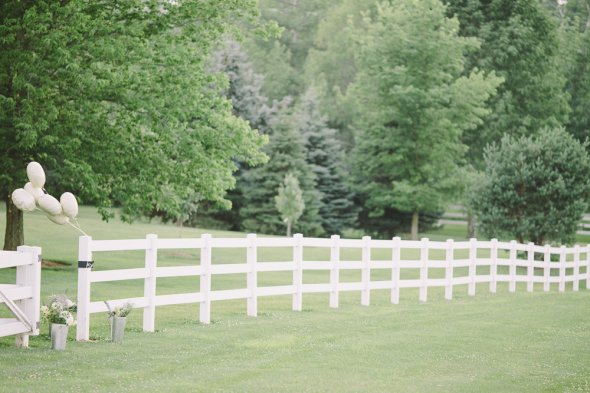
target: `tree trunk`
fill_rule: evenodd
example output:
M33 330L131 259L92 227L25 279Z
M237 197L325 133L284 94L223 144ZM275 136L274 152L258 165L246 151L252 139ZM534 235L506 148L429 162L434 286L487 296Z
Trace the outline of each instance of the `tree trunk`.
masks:
M412 217L411 236L411 240L415 240L414 241L418 240L418 225L419 213L418 211L414 211Z
M17 246L24 245L24 227L23 212L21 211L14 205L10 193L6 200L6 224L5 235L4 250L9 251L16 251Z
M471 214L469 214L468 217L468 231L467 238L469 239L478 237L477 236L477 235L475 223L475 216Z
M288 220L287 233L287 237L291 237L290 232L291 234L291 222L292 221Z

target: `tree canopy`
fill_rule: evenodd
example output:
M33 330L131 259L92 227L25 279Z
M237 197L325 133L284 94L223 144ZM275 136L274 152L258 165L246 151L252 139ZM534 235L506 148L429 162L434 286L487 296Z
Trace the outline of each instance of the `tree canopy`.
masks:
M183 1L181 5L153 0L141 1L51 0L2 2L0 9L0 146L3 158L0 162L0 190L10 206L9 193L23 182L26 164L34 159L50 170L56 182L76 193L82 201L94 203L106 219L113 214L105 209L118 203L122 208L122 219L130 220L142 211L157 208L171 212L182 211L182 203L191 195L199 200L212 200L227 207L231 204L224 197L226 190L234 185L234 158L238 157L252 164L265 161L265 156L260 150L267 139L251 129L243 119L232 116L231 103L207 85L222 82L223 75L211 75L203 72L204 62L211 48L223 34L240 34L227 20L238 17L246 18L256 24L258 13L256 3L246 0ZM266 36L279 32L276 23L258 27L259 34Z
M502 80L491 73L487 75L475 68L468 77L462 76L464 69L464 54L479 47L478 39L458 37L456 33L459 27L458 19L445 17L445 7L437 0L421 1L399 0L377 5L377 14L372 17L366 14L364 29L351 27L358 46L357 62L359 69L355 82L347 91L347 95L352 94L364 114L355 127L358 127L353 170L360 191L368 195L366 206L372 209L372 216L383 216L386 207L414 213L412 236L417 238L418 212L424 210L436 210L442 206L446 195L456 185L453 177L458 162L467 149L460 140L463 131L481 124L481 117L487 114L485 104Z
M489 237L505 235L516 238L520 243L533 242L538 245L551 244L570 244L575 242L577 226L588 206L588 196L590 192L590 156L586 150L588 142L582 144L562 128L551 129L545 128L536 136L515 138L509 135L504 136L500 145L492 144L486 148L484 157L486 165L485 176L477 182L470 197L470 205L476 209L482 228Z

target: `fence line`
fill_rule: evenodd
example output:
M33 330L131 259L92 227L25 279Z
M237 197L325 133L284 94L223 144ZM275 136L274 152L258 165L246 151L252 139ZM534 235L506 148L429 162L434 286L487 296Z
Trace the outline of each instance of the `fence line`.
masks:
M235 299L247 299L247 316L257 316L257 298L261 296L293 295L293 310L302 311L303 293L330 293L329 305L334 308L338 307L339 291L361 291L361 305L370 305L370 290L391 289L391 302L398 305L400 288L419 288L419 301L427 301L428 287L445 286L445 299L452 299L453 285L468 284L468 295L475 295L476 283L489 282L491 292L495 294L498 282L509 282L509 292L515 292L517 282L527 282L527 291L533 291L533 283L543 283L543 291L549 291L551 283L559 283L559 291L564 292L566 282L573 282L573 290L578 292L580 280L586 279L586 288L590 290L590 246L556 247L509 242L471 240L463 242L454 242L452 238L444 242L432 242L425 238L420 241L407 241L396 237L391 240L374 240L367 236L360 239L341 239L336 234L329 239L305 238L299 233L290 238L259 238L253 233L244 238L214 238L206 233L199 239L159 239L153 233L144 239L96 241L84 235L79 240L78 307L77 340L89 340L89 314L108 311L104 302L90 302L90 283L134 279L144 279L144 297L110 300L115 306L131 300L137 308L144 308L143 331L155 331L155 310L157 306L192 303L200 303L200 322L210 323L211 301ZM145 250L145 267L110 271L92 271L92 253L97 251ZM156 280L160 277L176 277L180 276L200 276L200 292L168 295L156 295ZM157 267L157 251L161 249L178 249L200 248L200 266L183 266ZM247 285L245 289L211 291L211 275L245 273ZM211 265L212 248L246 248L246 263ZM257 249L261 247L293 247L293 260L288 262L257 262ZM258 272L293 271L293 285L258 287ZM303 284L303 270L330 270L330 282L325 284ZM330 261L304 261L303 247L317 247L330 248ZM361 261L343 261L340 257L341 248L361 248ZM361 282L340 283L340 270L361 270ZM371 269L392 269L391 281L370 281ZM371 260L371 249L391 249L391 260ZM401 279L400 273L402 268L420 268L419 279ZM415 249L420 251L420 260L405 260L401 258L401 249ZM428 268L445 268L445 278L428 278ZM429 260L429 250L445 250L445 260ZM464 277L453 277L454 268L468 267L468 275ZM476 266L490 266L490 275L476 275ZM456 250L468 250L468 259L455 259ZM490 249L490 258L477 258L477 250ZM509 274L497 274L497 266L509 266ZM516 266L527 267L527 275L516 275ZM498 258L498 250L509 251L509 258ZM543 276L534 276L534 268L543 268ZM535 261L534 253L543 253L543 261ZM549 276L552 268L559 268L559 276ZM518 259L518 251L527 253L527 260ZM559 262L551 262L551 254L559 254ZM573 275L566 275L566 268L573 268ZM580 261L580 253L586 253L586 260ZM586 267L586 272L580 275L580 267ZM573 253L573 261L565 261Z

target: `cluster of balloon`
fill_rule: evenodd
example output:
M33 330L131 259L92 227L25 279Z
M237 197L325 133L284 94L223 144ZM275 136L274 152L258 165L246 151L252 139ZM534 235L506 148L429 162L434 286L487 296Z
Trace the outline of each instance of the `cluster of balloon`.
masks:
M86 235L81 229L77 221L76 217L78 213L78 205L75 197L71 192L66 192L62 194L59 201L55 198L47 193L43 187L45 183L46 179L44 171L41 165L36 162L30 162L27 167L27 174L29 181L23 188L16 189L12 194L12 200L17 208L24 212L30 212L36 210L42 210L50 220L57 224L62 225L68 223L78 230ZM70 221L70 219L74 220L79 227L74 226Z

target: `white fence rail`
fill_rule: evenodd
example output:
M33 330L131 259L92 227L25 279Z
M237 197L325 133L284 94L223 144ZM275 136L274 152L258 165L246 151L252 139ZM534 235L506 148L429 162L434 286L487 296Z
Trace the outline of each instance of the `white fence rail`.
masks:
M331 239L305 238L297 233L293 238L258 238L253 233L244 238L213 238L207 234L198 239L158 239L156 235L147 235L146 239L93 241L91 237L80 237L79 251L78 300L78 317L77 340L89 340L89 314L108 311L104 302L90 302L90 283L134 279L144 279L144 297L108 301L116 306L131 300L138 308L144 308L143 331L154 331L155 311L156 306L191 303L200 303L200 322L210 323L210 301L237 299L247 299L247 316L257 316L257 298L261 296L293 295L293 310L302 310L302 293L330 293L329 307L338 307L338 296L340 291L361 291L361 305L370 305L370 290L390 289L392 303L398 304L400 288L419 288L419 301L426 301L428 287L445 286L445 299L452 299L453 285L468 284L468 295L475 295L476 283L490 282L490 292L496 292L497 282L509 282L509 291L515 292L517 282L527 282L527 291L533 291L533 283L543 283L544 291L549 291L551 283L559 283L559 291L565 291L565 282L573 282L573 290L578 291L580 280L586 280L586 288L590 290L590 246L567 248L563 246L559 248L512 242L486 241L471 240L467 242L432 242L427 239L419 241L405 241L397 237L390 240L374 240L367 236L362 239L341 239L335 235ZM140 268L104 271L92 271L92 253L98 251L145 250L145 267ZM156 296L156 281L158 277L200 276L200 292ZM157 267L157 251L163 249L183 249L197 248L201 250L199 266ZM211 291L211 274L247 273L247 283L245 289ZM212 248L247 248L247 263L211 265ZM257 262L257 249L261 247L293 247L293 260L288 262ZM293 271L293 285L257 287L257 272ZM330 270L330 282L323 284L302 284L303 270ZM330 249L330 261L303 261L303 247L321 247ZM339 283L340 269L361 269L361 282ZM363 250L361 261L344 261L340 259L340 248L355 248ZM391 269L391 281L370 281L371 269ZM387 260L371 260L371 249L391 249L391 257ZM420 279L401 279L400 271L405 268L420 268ZM401 249L419 249L420 260L405 260L401 258ZM428 278L428 268L445 268L445 278ZM445 260L429 260L429 250L445 250ZM454 277L453 268L468 267L468 276ZM490 266L490 275L476 275L476 266ZM455 250L468 250L468 259L455 259ZM477 250L489 250L490 258L477 258ZM527 268L527 275L516 275L516 266ZM510 258L498 258L498 250L507 250ZM508 274L498 274L498 266L509 266ZM543 268L543 276L534 276L534 268ZM527 260L517 258L518 251L526 253ZM543 261L534 260L534 253L543 254ZM559 255L559 262L551 262L551 254ZM559 269L559 276L550 276L551 269ZM573 268L573 274L566 275L567 268ZM574 261L565 261L571 253ZM580 273L580 267L586 267L586 273ZM580 261L580 255L585 253L585 259Z
M0 318L0 337L11 335L16 335L15 341L17 346L28 346L28 335L38 335L40 318L40 287L41 265L41 248L35 247L19 246L16 251L0 251L0 268L16 267L16 284L0 284L0 302L5 305L15 318Z

